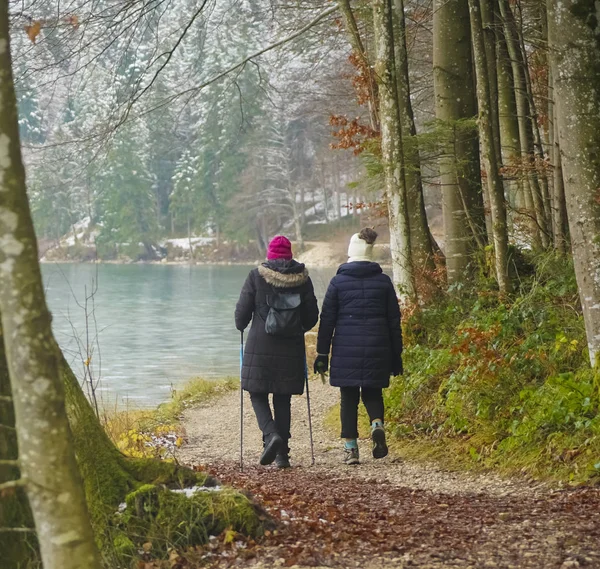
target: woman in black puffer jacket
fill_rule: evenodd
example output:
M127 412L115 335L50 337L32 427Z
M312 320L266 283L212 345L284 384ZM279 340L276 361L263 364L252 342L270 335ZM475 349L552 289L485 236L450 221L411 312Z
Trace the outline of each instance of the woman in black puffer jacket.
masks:
M377 236L373 229L367 228L352 236L348 251L348 262L340 266L336 275L330 282L322 308L317 345L317 357L314 364L314 373L324 373L329 367L329 352L332 345L330 383L341 390L341 437L345 439L345 463L350 465L359 463L357 422L358 406L361 396L371 421L372 450L374 458L383 458L388 452L383 425L384 411L382 389L389 386L389 376L402 374L402 339L399 305L394 287L389 277L383 273L380 265L372 261L373 244Z
M291 241L282 236L277 236L269 244L266 262L250 272L243 286L235 312L236 329L242 331L252 322L244 352L242 370L242 388L249 392L259 426L263 434L264 448L260 461L262 465L270 464L275 460L278 467L283 468L289 467L289 446L291 415L291 395L303 393L306 367L304 332L311 329L318 321L318 307L312 283L305 266L292 259ZM302 302L297 310L300 320L298 333L292 336L280 336L267 333L265 324L270 308L267 302L278 293L298 294ZM274 420L268 398L268 394L273 394Z

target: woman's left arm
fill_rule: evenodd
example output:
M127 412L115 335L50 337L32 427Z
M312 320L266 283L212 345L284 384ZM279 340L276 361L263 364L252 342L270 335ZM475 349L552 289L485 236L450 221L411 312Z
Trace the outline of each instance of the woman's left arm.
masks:
M315 326L318 321L319 314L318 303L314 291L314 285L309 277L306 284L306 290L303 295L302 304L302 323L304 331L309 331Z
M403 349L401 322L401 315L397 296L394 286L390 279L388 290L387 309L387 316L393 355L396 357L400 357L402 353Z
M255 296L256 292L254 280L252 271L250 272L242 288L240 296L235 309L235 323L236 327L239 331L243 331L247 327L251 320L255 309Z

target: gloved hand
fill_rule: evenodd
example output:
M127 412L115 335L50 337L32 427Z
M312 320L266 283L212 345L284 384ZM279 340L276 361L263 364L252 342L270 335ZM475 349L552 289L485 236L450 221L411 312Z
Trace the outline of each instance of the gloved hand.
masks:
M403 375L403 365L402 356L400 355L393 355L392 358L392 362L391 375L394 376Z
M314 362L314 366L313 368L315 374L323 374L327 372L329 367L329 355L318 355Z

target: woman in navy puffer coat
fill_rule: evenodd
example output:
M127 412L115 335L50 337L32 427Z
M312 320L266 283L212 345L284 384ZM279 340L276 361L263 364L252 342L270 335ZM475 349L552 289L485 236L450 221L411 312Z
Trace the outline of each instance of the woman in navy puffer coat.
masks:
M389 277L383 273L380 265L372 261L373 244L377 236L373 229L367 228L352 237L348 251L348 262L340 266L336 275L331 281L324 299L318 335L317 350L318 355L314 365L315 373L323 373L329 369L329 352L332 345L330 383L341 390L341 418L346 464L359 464L357 423L358 405L361 396L370 418L374 458L383 458L388 453L383 426L384 409L382 389L389 386L389 376L402 374L402 338L399 307L395 289Z

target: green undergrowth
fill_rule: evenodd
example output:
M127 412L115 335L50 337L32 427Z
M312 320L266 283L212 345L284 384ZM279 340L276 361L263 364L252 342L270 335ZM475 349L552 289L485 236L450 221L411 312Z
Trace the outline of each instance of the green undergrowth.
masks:
M405 343L404 361L405 375L394 379L386 394L388 425L399 453L405 456L439 459L448 465L472 468L493 468L506 473L522 472L532 476L579 483L600 481L600 370L592 371L589 366L584 328L573 270L566 259L547 255L532 261L527 275L519 275L519 292L506 298L478 282L477 288L455 287L437 301L408 317L403 324Z
M180 417L186 408L205 402L236 387L240 383L232 380L210 381L195 379L174 393L170 401L153 410L122 410L105 417L105 429L122 454L116 453L111 444L106 450L108 454L106 461L83 460L80 464L92 464L95 472L83 473L86 483L91 484L100 479L107 481L98 497L95 488L87 488L88 502L107 568L136 567L145 560L167 560L172 552L182 551L206 544L210 536L242 534L257 537L269 523L269 519L247 496L228 488L215 488L217 481L206 473L182 467L177 463L175 452L186 437ZM89 444L85 451L96 452ZM111 472L102 473L97 469L107 469ZM188 491L195 486L196 492Z

